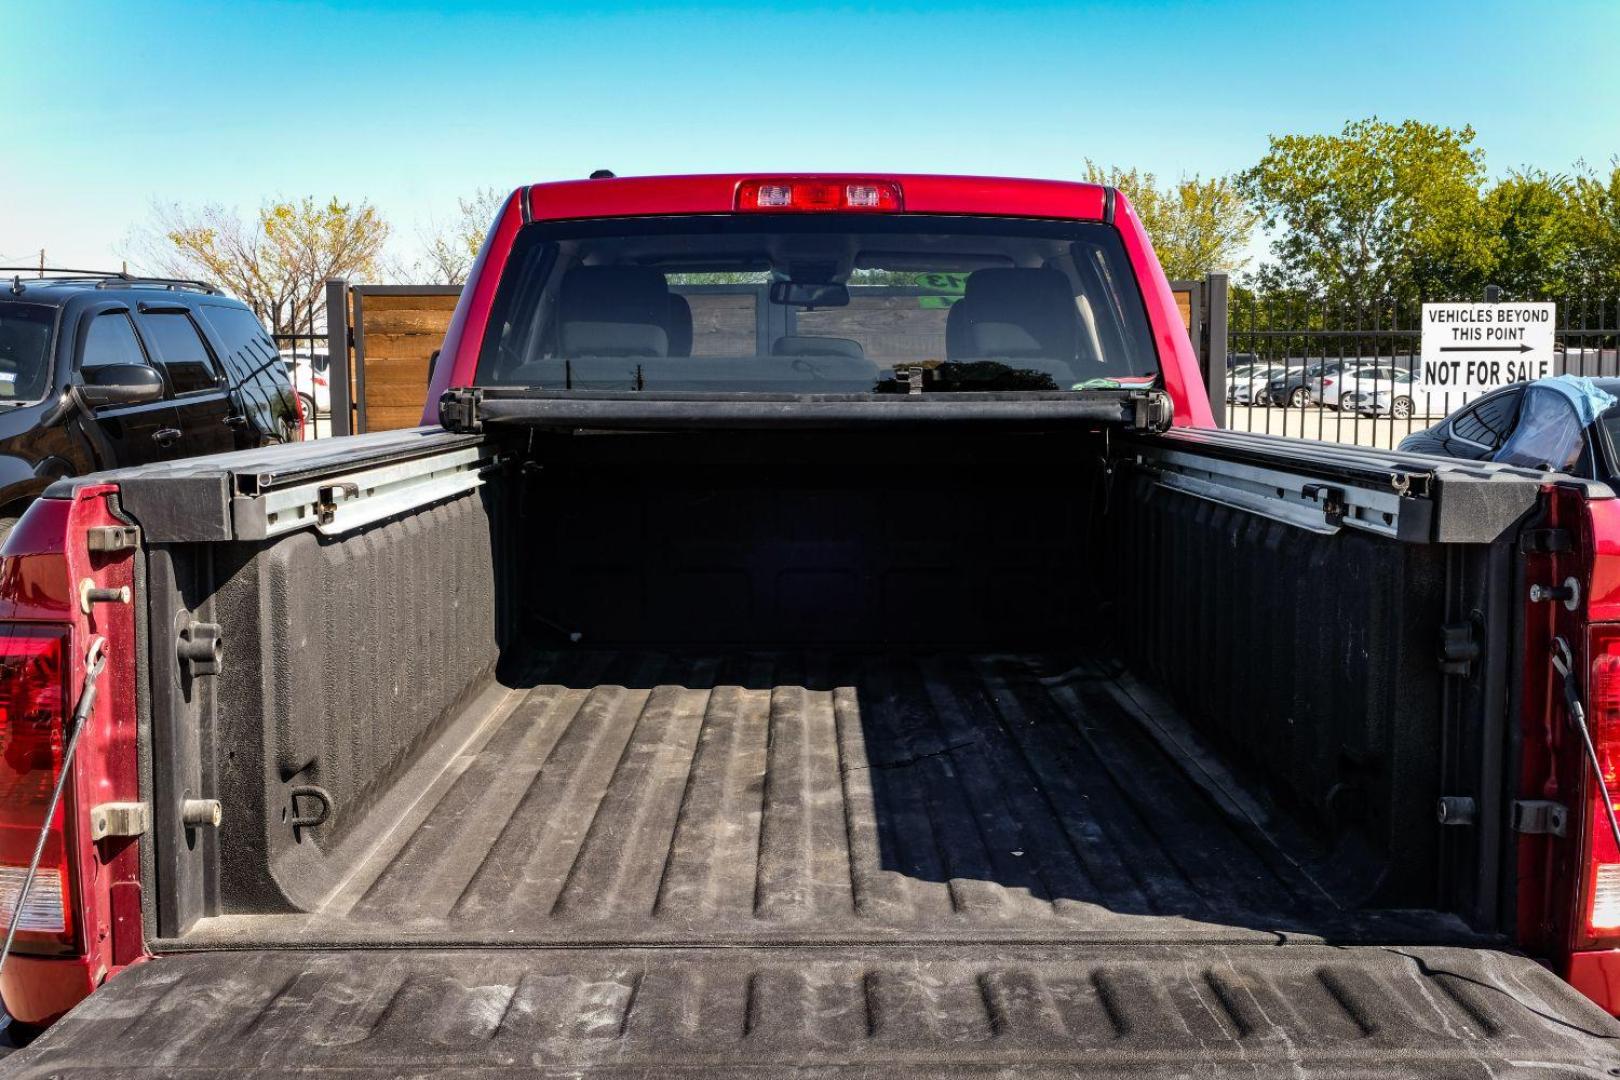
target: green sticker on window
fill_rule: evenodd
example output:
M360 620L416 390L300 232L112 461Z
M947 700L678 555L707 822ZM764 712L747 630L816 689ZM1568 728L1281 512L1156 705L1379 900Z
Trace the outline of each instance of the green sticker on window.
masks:
M919 307L923 309L947 309L961 298L965 290L967 275L958 273L926 273L919 275L918 283L921 287L934 290L944 295L919 297Z

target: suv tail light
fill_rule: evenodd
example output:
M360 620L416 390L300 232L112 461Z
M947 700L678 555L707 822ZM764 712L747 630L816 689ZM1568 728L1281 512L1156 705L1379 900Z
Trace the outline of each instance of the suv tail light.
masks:
M901 185L894 181L799 177L792 178L744 180L737 187L736 208L740 211L791 212L862 211L892 212L904 210Z
M302 394L293 393L293 399L296 422L295 441L305 441L308 437L307 431L311 418L306 415Z
M33 627L0 627L0 918L10 922L62 763L66 705L66 634ZM74 940L68 847L65 834L66 800L62 801L51 824L39 868L25 901L15 948L22 952L53 952L73 948Z

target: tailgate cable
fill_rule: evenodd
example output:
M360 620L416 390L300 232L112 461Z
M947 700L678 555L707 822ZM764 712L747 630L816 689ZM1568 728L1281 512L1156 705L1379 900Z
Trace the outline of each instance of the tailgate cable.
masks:
M1580 698L1580 691L1575 674L1571 648L1563 636L1555 636L1552 642L1552 666L1562 677L1566 708L1570 721L1580 734L1585 748L1587 760L1602 795L1605 812L1616 846L1620 848L1620 823L1617 819L1612 797L1606 782L1587 721L1585 710Z
M106 639L98 635L92 638L85 660L85 674L79 701L72 715L56 784L49 802L28 869L17 895L3 944L0 948L0 972L10 954L28 893L34 881L59 803L71 773L71 765L78 741L97 697L97 683L106 663Z

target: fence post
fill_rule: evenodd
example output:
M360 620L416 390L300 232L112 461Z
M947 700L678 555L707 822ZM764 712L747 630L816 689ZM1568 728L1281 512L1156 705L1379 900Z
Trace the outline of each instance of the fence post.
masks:
M1225 428L1227 421L1227 388L1229 275L1225 273L1211 273L1206 276L1205 299L1205 324L1207 332L1207 370L1206 379L1212 412L1217 426Z
M332 435L352 435L351 418L352 399L349 374L350 336L348 304L348 284L345 278L333 278L326 281L326 309L328 348L328 367L330 383Z

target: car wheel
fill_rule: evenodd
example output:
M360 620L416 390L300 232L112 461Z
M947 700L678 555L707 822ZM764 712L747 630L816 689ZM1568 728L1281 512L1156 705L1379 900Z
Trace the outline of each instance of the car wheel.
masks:
M306 422L312 425L318 415L315 402L312 396L304 393L299 393L298 395Z
M1393 400L1391 409L1393 417L1401 419L1408 419L1412 417L1414 412L1414 403L1409 397L1401 396Z
M1310 404L1310 395L1308 390L1304 387L1297 387L1290 394L1288 398L1289 403L1294 407L1303 409Z

